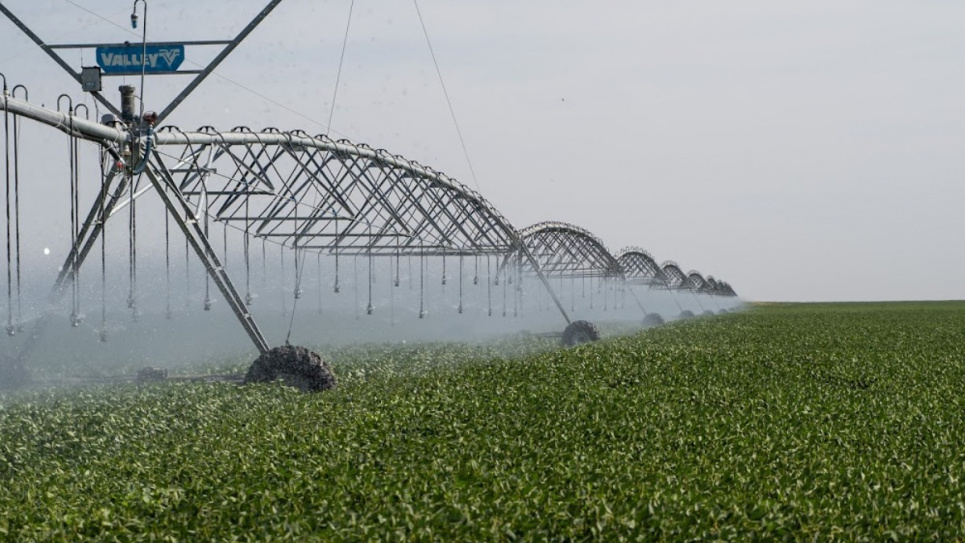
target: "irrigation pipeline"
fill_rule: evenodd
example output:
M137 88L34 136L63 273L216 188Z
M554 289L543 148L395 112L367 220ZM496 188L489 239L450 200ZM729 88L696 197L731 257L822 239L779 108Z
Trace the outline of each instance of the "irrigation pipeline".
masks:
M346 227L346 232L340 231L340 218L333 212L334 241L326 247L330 253L334 253L335 269L334 291L339 292L341 244L345 239L349 254L353 255L356 297L359 297L358 256L367 257L367 295L366 312L371 315L374 310L373 291L376 280L376 256L395 256L395 278L388 277L396 288L400 283L401 252L399 248L400 235L394 237L394 248L384 242L390 236L382 225L378 233L373 232L372 216L384 220L409 221L404 227L409 240L407 244L407 261L410 267L409 281L412 286L411 260L418 251L420 283L419 300L419 317L424 318L429 310L426 286L430 263L427 259L427 248L431 248L431 256L442 259L442 283L444 292L449 276L448 258L455 254L458 258L458 300L457 313L465 312L465 256L473 255L473 284L479 283L479 257L485 255L487 278L487 312L491 317L493 308L492 287L503 281L503 316L509 315L509 288L513 289L513 316L521 317L524 306L524 261L528 272L535 272L545 287L546 293L539 289L539 301L547 293L569 322L564 306L566 285L565 277L560 275L558 288L553 288L541 270L543 266L521 240L521 232L508 228L508 223L477 194L435 171L399 157L342 141L336 142L320 137L312 138L303 133L283 133L272 131L256 134L249 131L239 131L223 134L206 129L195 133L169 132L148 139L147 143L155 142L159 147L166 145L182 146L191 151L185 153L174 168L197 175L197 212L186 215L204 221L203 225L194 225L196 238L185 239L185 303L190 301L190 244L195 243L203 244L198 255L204 261L206 251L211 262L205 262L205 310L211 310L210 281L214 279L222 293L235 288L228 281L224 268L227 264L229 249L228 220L244 220L243 239L246 294L243 305L252 305L251 285L250 235L260 235L252 230L252 225L272 221L286 220L269 214L263 209L252 210L258 194L279 198L278 194L303 194L292 190L293 185L284 179L275 180L281 188L268 190L254 185L262 182L262 177L273 175L270 169L278 169L275 163L264 164L256 159L273 146L313 150L316 154L303 163L295 156L296 167L306 168L321 156L344 168L347 173L342 178L354 176L357 184L366 174L352 173L353 169L375 167L398 187L405 187L402 180L414 186L422 182L435 193L453 194L453 208L435 208L431 206L446 206L451 201L442 199L419 201L413 192L404 193L403 198L411 198L411 204L403 199L403 209L417 210L427 216L425 220L413 211L404 218L391 215L398 210L391 209L383 215L351 216L347 219L355 225L367 225L367 234L351 232L356 226ZM106 338L107 329L106 308L106 220L115 210L116 198L126 189L129 198L123 205L130 204L128 220L129 295L128 299L133 319L137 318L138 311L137 304L137 197L150 190L152 185L139 190L140 178L128 167L106 169L107 157L125 147L131 151L132 162L139 162L138 168L143 164L155 190L163 193L162 200L180 199L187 206L186 196L180 193L189 184L186 179L180 186L174 182L163 160L174 155L156 152L152 155L146 152L139 158L140 144L135 131L123 130L90 122L77 116L77 109L70 104L66 114L47 111L10 97L4 84L3 108L4 112L6 219L7 297L7 330L15 328L14 301L18 306L17 320L21 321L19 175L19 157L20 141L19 116L25 116L56 126L68 135L68 151L70 210L70 236L72 248L58 285L64 280L71 280L71 299L72 321L77 327L81 319L80 268L86 253L100 234L102 255L101 329ZM581 270L583 297L586 297L586 277L597 270L602 272L595 289L591 278L589 307L594 305L594 290L604 295L603 308L607 312L611 307L610 291L613 290L613 309L626 308L626 284L614 285L611 280L623 276L623 271L609 266L615 259L601 245L599 252L602 258L586 248L600 243L589 234L578 227L557 224L553 226L561 231L558 245L552 247L553 254L548 256L550 262L568 259L562 266L563 270ZM97 220L92 223L89 218L81 229L80 190L80 164L78 144L81 138L98 141L103 147L98 161L101 172L101 187L97 205L90 212ZM290 339L295 311L300 294L308 249L300 238L301 232L308 232L308 218L299 212L299 207L308 203L299 201L293 196L288 196L294 204L295 227L293 244L295 287L295 297L286 341ZM169 203L168 212L165 216L165 308L167 316L171 316L170 219L183 220ZM243 205L234 206L226 216L227 203L217 212L217 205L228 192L209 191L209 178L213 175L235 182L238 190L229 197L243 201ZM307 171L311 179L323 178L328 185L319 184L319 188L328 191L333 202L351 198L351 192L340 193L340 178L327 177L324 171ZM223 221L224 264L215 262L216 257L209 245L211 220ZM217 173L217 160L230 157L238 168L232 176ZM389 195L384 192L367 197L368 207L374 209L388 201ZM492 229L467 232L464 228L477 220L491 220ZM449 230L429 231L429 226L438 227L433 220L449 219L457 226ZM267 275L266 236L262 235L263 282L267 292ZM507 256L508 265L498 266L493 275L491 258L493 254ZM575 275L570 280L570 311L577 311L576 301ZM322 309L321 289L323 282L320 250L317 255L319 275L319 313ZM119 178L117 193L107 202L112 180L116 174ZM286 244L280 243L280 265L284 276ZM473 211L466 222L458 213L457 205ZM451 241L446 237L460 230L468 240ZM646 316L648 312L632 288L630 294ZM282 301L283 312L287 315L287 292L283 292ZM230 147L235 145L244 146L242 153L233 154ZM513 242L509 249L498 244L503 240L500 236ZM202 167L197 164L199 159L207 151L207 163ZM246 153L253 162L242 163L238 155ZM671 287L671 295L680 310L680 302ZM377 191L383 186L370 180L373 190ZM351 240L366 237L370 240L364 244ZM347 191L359 190L355 184L349 184ZM253 144L262 146L256 155L253 151ZM11 138L11 114L13 114L13 134ZM698 304L703 307L697 295L692 291ZM394 322L394 296L391 302ZM356 165L361 161L368 161L367 165ZM179 222L179 227L186 231L187 227ZM327 232L318 237L332 237ZM252 175L236 172L259 172ZM158 182L157 177L164 178L164 183ZM14 299L14 284L18 293ZM356 312L362 306L355 303ZM197 213L205 214L203 218L197 217ZM494 239L492 246L484 245ZM307 208L318 209L315 204ZM709 285L718 288L716 282ZM560 297L555 296L558 289ZM497 248L508 253L499 252Z

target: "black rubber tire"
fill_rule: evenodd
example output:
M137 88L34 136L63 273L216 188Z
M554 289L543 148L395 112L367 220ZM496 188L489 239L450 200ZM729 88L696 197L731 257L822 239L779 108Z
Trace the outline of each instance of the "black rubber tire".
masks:
M657 313L648 313L643 320L643 325L647 327L652 327L659 326L665 324L663 317Z
M578 320L569 324L564 331L562 337L562 345L569 347L579 345L585 343L594 342L600 340L600 334L597 328L593 324L588 321L582 320Z
M257 358L249 369L245 377L244 383L270 382L280 378L287 384L308 392L314 392L326 390L335 387L337 383L334 373L330 365L317 354L303 347L293 346L275 347Z
M166 369L150 367L146 367L139 370L137 374L137 382L143 383L145 382L162 381L168 378L168 370Z
M685 310L680 313L680 314L678 318L681 320L689 319L694 317L695 316L693 312L689 310Z

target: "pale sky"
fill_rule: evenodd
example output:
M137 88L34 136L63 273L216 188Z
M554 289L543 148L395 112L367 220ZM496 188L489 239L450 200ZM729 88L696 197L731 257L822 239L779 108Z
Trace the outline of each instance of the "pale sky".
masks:
M420 0L420 6L477 176L474 180L461 149L412 1L356 0L331 134L400 154L441 171L478 190L518 228L546 220L568 221L594 232L614 252L629 244L727 281L747 300L965 299L962 204L965 200L965 75L961 61L965 45L965 3L935 0L681 1ZM168 121L189 130L207 124L226 130L238 125L325 132L349 5L347 0L286 0ZM3 2L50 43L130 41L130 0L11 0ZM196 2L148 0L148 40L231 39L265 3L254 1L201 0ZM63 91L83 100L79 87L5 19L0 19L0 70L12 84L27 84L33 101L52 104ZM150 78L144 95L149 109L162 109L187 77ZM93 64L93 51L64 53L70 65ZM207 58L204 50L189 49L184 69ZM115 97L119 77L106 80L107 96ZM79 5L120 25L116 27L80 9Z

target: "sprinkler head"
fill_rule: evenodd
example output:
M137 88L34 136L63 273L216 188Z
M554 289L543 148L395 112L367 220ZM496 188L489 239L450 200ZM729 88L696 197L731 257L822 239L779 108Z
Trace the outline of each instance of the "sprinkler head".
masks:
M473 285L478 285L479 281L479 277L478 276L474 276L473 283Z
M373 307L371 303L367 305L366 311L368 315L372 315L373 311Z
M83 316L80 315L76 313L71 313L70 318L71 326L76 328L80 326L80 325L83 321Z
M490 318L493 314L493 312L491 308L489 308L488 311L488 315Z
M458 306L458 312L459 314L463 314L463 305L460 301L460 303Z
M337 294L340 292L340 287L339 283L336 282L334 285L334 293Z
M300 298L303 293L303 290L300 288L296 288L294 291L294 297L296 300Z
M250 292L246 294L245 301L246 305L252 305L253 301L253 297Z
M133 296L129 296L127 299L127 307L132 310L135 306L135 300Z
M400 282L398 277L397 276L394 282L394 286L396 287L398 287L400 286Z
M11 337L16 335L17 331L15 326L11 324L6 325L6 329L8 336L12 336Z
M210 311L212 306L212 300L208 297L206 297L204 301L204 305L203 307L204 311Z
M419 316L420 319L423 319L425 315L425 311L422 309L420 309Z
M442 285L446 285L447 283L447 278L444 274L442 277Z
M100 342L105 343L107 342L108 338L108 333L106 329L102 329L99 334L99 338Z

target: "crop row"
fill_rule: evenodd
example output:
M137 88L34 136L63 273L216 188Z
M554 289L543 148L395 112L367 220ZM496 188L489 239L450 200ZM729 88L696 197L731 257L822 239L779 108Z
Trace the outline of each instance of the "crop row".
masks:
M674 324L565 351L524 345L525 356L506 356L506 346L420 346L395 349L358 348L333 354L340 387L324 394L308 395L276 384L241 387L229 384L175 383L22 393L0 402L0 538L23 540L306 539L364 540L813 539L883 540L888 537L951 540L965 532L965 409L965 304L771 306L722 317Z

